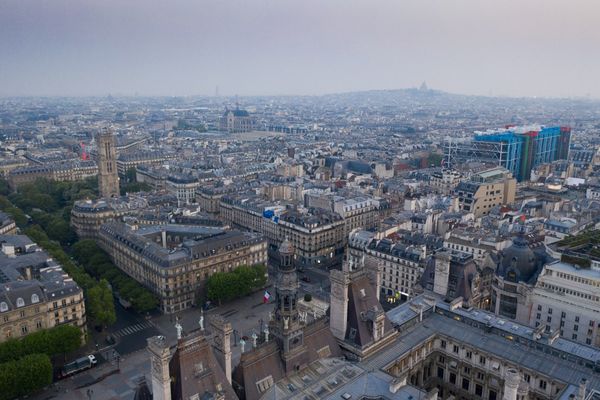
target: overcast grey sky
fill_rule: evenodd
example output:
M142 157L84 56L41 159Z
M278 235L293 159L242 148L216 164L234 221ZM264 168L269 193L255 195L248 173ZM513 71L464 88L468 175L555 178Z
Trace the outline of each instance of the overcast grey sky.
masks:
M522 96L600 96L600 1L596 0L301 0L179 0L162 1L140 0L0 0L0 95L103 95L110 94L171 95L213 95L218 84L221 95L290 94L316 94L371 89L389 89L419 86L425 80L430 87L456 93Z

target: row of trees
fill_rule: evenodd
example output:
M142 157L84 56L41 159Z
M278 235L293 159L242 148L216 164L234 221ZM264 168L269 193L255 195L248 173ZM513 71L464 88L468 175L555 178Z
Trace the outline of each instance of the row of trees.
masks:
M17 360L28 355L35 354L44 354L50 357L67 354L77 349L81 346L82 333L80 329L71 325L61 325L56 327L32 333L20 339L10 339L0 344L0 363Z
M15 220L24 233L45 250L53 257L84 291L87 305L88 316L99 325L108 325L114 323L116 316L114 306L114 301L112 296L106 296L106 290L110 291L108 285L98 281L91 276L82 268L75 264L63 249L59 242L50 238L41 225L35 224L35 219L30 224L24 216L24 221ZM0 209L10 213L10 210L15 209L22 213L20 209L15 207L6 197L0 196ZM101 289L90 290L99 285ZM35 211L30 213L35 216L37 215ZM70 233L70 227L67 226Z
M32 333L20 339L10 339L0 344L0 400L11 399L31 393L52 383L52 367L51 358L60 355L65 355L81 347L82 334L79 328L71 325L62 325L53 328Z
M256 265L254 266L241 266L230 272L222 272L216 273L209 277L206 284L207 296L211 301L215 301L219 303L228 301L245 296L262 287L264 287L267 281L267 270L265 265Z
M132 306L137 312L144 313L155 309L158 305L158 299L146 288L113 265L108 255L92 240L88 239L77 242L72 248L74 258L82 265L88 273L102 281L110 282L113 288L118 292L121 297L130 302Z

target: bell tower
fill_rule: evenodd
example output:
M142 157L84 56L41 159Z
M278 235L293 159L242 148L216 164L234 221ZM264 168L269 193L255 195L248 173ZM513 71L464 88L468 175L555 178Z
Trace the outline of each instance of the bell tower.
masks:
M308 361L304 339L304 322L301 321L298 309L298 290L299 286L294 259L294 249L290 242L286 239L281 245L279 249L280 259L276 284L275 307L274 316L270 323L270 330L280 343L281 352L286 371L298 370L304 367Z
M104 198L118 197L120 195L116 160L115 137L110 130L105 129L97 136L98 170L98 179L100 196Z

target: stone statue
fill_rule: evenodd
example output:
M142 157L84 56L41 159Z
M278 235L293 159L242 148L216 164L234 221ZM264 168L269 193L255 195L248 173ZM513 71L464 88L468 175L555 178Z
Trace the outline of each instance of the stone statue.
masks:
M258 336L255 331L254 333L253 331L252 337L251 335L253 342L253 347L257 348L257 342Z
M287 331L289 324L289 317L284 317L283 319L284 325L284 329L286 329Z
M240 340L241 352L243 353L245 350L245 346L246 342L243 338L241 339Z
M273 311L269 311L268 318L269 321L273 320Z
M268 326L265 326L263 333L264 333L265 337L265 342L268 343L269 339L269 330Z
M316 320L317 318L317 312L314 308L313 310L313 319Z
M177 333L177 339L181 339L182 338L182 334L183 328L181 324L177 321L175 326Z
M201 314L199 318L199 322L200 330L203 331L204 331L204 318L203 311L201 311Z

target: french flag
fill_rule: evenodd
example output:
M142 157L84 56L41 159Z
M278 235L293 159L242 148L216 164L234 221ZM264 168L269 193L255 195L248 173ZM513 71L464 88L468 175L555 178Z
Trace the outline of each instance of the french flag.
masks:
M267 291L265 291L263 297L263 303L267 303L269 300L271 296L271 294Z

